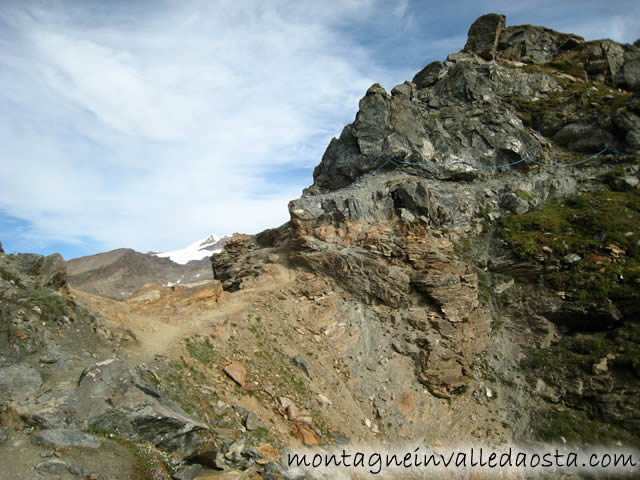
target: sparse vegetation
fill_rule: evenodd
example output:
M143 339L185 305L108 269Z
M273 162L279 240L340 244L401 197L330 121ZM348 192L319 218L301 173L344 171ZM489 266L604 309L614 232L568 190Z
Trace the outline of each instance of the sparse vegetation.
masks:
M187 350L192 357L202 363L208 365L212 362L213 356L213 352L214 348L209 339L205 337L201 339L187 339L185 343Z
M522 259L547 258L560 264L565 256L573 253L579 255L582 260L545 276L545 280L555 289L571 292L577 300L592 301L614 300L634 296L640 282L640 247L636 241L640 236L640 194L636 192L620 192L603 191L582 194L560 202L555 202L523 215L514 215L503 219L504 237Z
M505 99L514 106L518 115L526 126L536 128L540 127L544 119L554 118L552 123L558 125L557 129L566 124L591 115L609 115L625 107L626 102L631 98L631 94L627 92L622 92L597 82L571 82L563 78L556 78L563 88L555 92L549 93L547 97L534 99L527 97L513 97ZM535 65L528 68L547 73L553 73L557 71L552 67Z
M56 318L65 314L65 310L66 304L63 296L49 289L37 289L32 291L31 291L28 298L33 305L39 307L42 311L44 315Z
M528 202L530 202L534 199L533 195L526 191L519 189L518 188L515 192L516 195L522 199Z
M554 408L540 411L538 416L541 420L537 425L536 436L542 441L557 442L562 438L571 444L594 445L611 445L621 441L628 445L637 445L637 439L623 429L610 424L596 421L583 411L570 409Z

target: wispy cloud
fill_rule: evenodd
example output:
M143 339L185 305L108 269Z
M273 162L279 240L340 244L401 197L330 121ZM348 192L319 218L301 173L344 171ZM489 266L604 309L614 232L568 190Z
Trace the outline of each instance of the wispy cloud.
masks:
M19 4L1 14L5 23L14 27L13 36L2 43L13 43L2 63L0 105L4 112L0 137L4 147L4 173L0 182L0 208L14 216L30 219L36 233L54 238L101 238L107 247L128 246L141 249L174 247L208 232L253 231L280 224L287 219L286 205L311 179L269 191L264 188L264 174L275 169L313 167L330 137L339 133L339 126L353 119L358 99L373 81L359 68L368 62L366 52L348 38L331 31L331 22L368 9L368 2L353 2L321 8L314 1L315 19L283 10L280 3L243 2L241 6L228 2L180 2L161 10L151 10L133 26L98 17L89 9L65 15Z

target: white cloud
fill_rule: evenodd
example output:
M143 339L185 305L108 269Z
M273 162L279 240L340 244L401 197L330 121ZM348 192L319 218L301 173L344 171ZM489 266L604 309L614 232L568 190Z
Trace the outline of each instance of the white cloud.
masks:
M0 210L34 223L30 234L63 241L87 237L103 240L108 247L128 246L142 250L174 248L210 232L254 231L282 224L287 218L287 202L312 180L265 193L263 174L277 167L311 167L319 161L327 137L338 133L343 124L353 119L358 99L372 82L359 67L369 63L366 52L331 28L331 22L366 12L369 2L351 2L322 7L317 1L306 4L317 12L314 18L286 9L287 3L242 2L237 3L179 2L166 11L152 11L132 24L116 22L77 8L68 14L18 6L0 15L17 28L14 35L1 41L10 43L7 56L1 60L0 105L9 114L0 120L6 163L0 183Z

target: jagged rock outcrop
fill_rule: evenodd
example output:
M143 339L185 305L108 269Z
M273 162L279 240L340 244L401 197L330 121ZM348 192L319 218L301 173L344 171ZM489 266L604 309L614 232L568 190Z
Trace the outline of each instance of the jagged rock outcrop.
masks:
M365 94L354 122L345 127L340 137L332 140L314 174L314 184L289 205L293 261L318 275L329 276L364 304L391 306L399 321L410 327L408 336L394 344L397 350L414 358L417 378L435 395L447 397L460 392L471 382L473 361L488 347L491 315L480 299L476 266L459 259L460 245L466 238L487 230L496 219L509 214L523 215L549 201L599 188L588 181L608 170L597 162L570 171L555 166L580 161L591 153L630 171L633 157L619 154L637 152L638 121L636 96L610 87L621 87L620 72L633 71L633 48L608 41L585 42L579 37L533 26L504 27L504 16L487 15L474 22L464 51L427 66L410 81L395 87L390 95L376 83ZM578 306L571 301L555 302L549 295L535 314L552 323L563 317L572 328L590 318L593 330L623 325L626 317L608 303ZM533 282L546 270L528 264L518 273ZM623 418L623 414L609 401L604 418ZM624 400L624 411L634 410L633 405ZM620 309L630 302L620 299Z

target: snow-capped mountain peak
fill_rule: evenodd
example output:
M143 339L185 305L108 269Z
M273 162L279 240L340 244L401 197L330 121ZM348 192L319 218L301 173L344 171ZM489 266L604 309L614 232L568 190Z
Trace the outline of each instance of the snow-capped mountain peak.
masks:
M168 258L174 262L180 264L186 264L191 261L197 260L201 260L221 251L228 238L226 236L221 238L214 234L212 234L204 239L195 242L182 249L154 254L155 256Z

